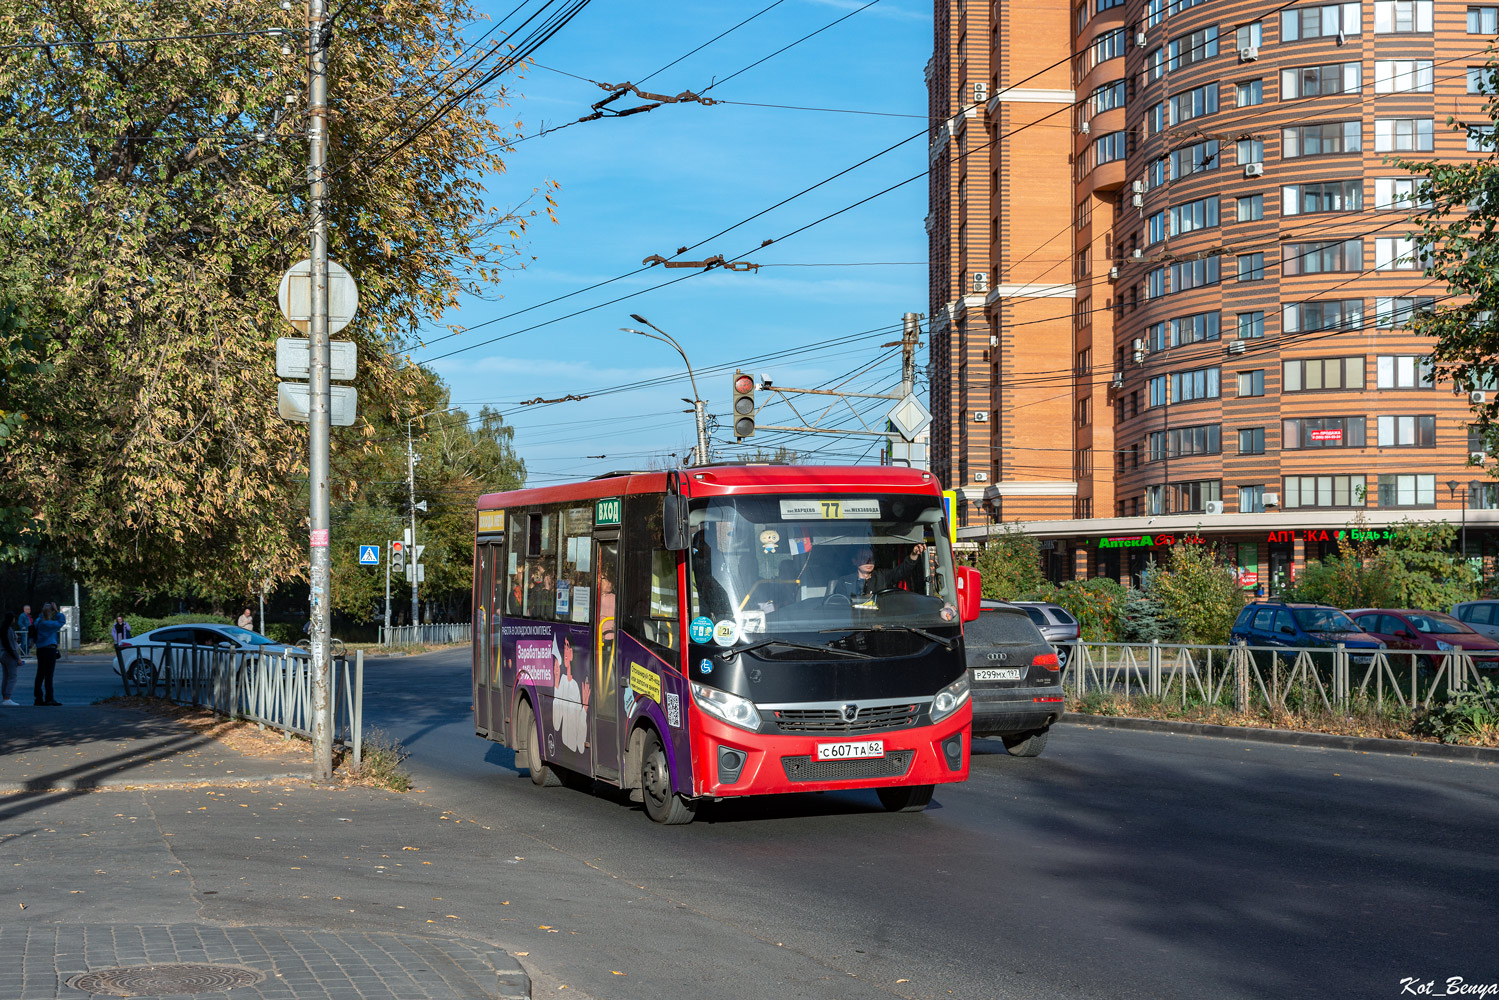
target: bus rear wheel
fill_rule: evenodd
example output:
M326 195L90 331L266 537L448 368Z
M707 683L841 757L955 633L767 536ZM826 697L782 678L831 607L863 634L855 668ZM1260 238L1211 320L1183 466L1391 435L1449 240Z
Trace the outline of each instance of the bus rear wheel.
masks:
M556 787L562 783L557 775L544 761L541 753L539 732L534 712L529 701L522 700L516 713L516 730L517 738L524 741L523 745L516 748L518 756L522 757L529 771L531 780L536 786Z
M934 793L935 784L876 788L876 792L880 802L887 811L900 812L921 812L927 807Z
M680 825L689 823L694 819L696 806L673 792L669 766L661 738L652 732L646 739L641 759L640 783L645 811L652 821L665 825Z

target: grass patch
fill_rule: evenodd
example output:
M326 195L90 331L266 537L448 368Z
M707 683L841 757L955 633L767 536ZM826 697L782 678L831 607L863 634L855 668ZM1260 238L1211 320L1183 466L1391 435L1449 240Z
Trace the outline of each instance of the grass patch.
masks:
M382 729L371 729L365 737L361 746L362 761L354 775L357 780L398 792L405 792L411 788L411 777L401 765L409 755L403 746Z

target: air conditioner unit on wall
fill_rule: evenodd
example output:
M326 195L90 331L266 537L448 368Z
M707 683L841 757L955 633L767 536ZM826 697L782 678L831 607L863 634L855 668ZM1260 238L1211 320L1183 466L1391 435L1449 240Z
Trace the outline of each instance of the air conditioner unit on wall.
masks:
M989 418L989 415L988 411L976 411L973 415L974 422L988 422Z
M1264 506L1280 506L1279 492L1265 492L1262 498Z
M988 276L987 272L973 272L972 277L972 291L975 293L983 293L987 292Z
M1262 163L1257 162L1245 164L1243 172L1245 177L1261 177L1264 173L1264 167Z
M1120 371L1115 371L1111 381L1111 386L1115 388L1122 388L1124 384L1124 372Z
M1247 345L1242 341L1233 341L1228 344L1226 349L1229 354L1243 354L1247 349Z
M1205 514L1211 516L1221 515L1224 511L1224 505L1222 500L1210 500L1205 502L1204 509Z
M1133 194L1131 197L1131 206L1138 208L1143 206L1143 195L1137 194Z
M1120 273L1118 266L1111 266L1109 270L1109 280L1118 280Z
M1259 49L1255 46L1249 46L1238 50L1238 57L1240 62L1258 61L1259 53Z
M1089 121L1082 121L1079 127L1079 132L1085 135L1089 134L1091 127Z
M1148 39L1146 33L1142 31L1136 33L1136 43L1138 47L1143 48L1148 44Z
M1470 464L1479 465L1483 464L1487 456L1485 452L1481 451L1470 452L1469 459Z
M972 476L973 482L988 482L988 474L985 472L975 472Z
M1476 405L1485 404L1487 400L1487 393L1483 390L1476 390L1469 392L1469 397L1470 403Z

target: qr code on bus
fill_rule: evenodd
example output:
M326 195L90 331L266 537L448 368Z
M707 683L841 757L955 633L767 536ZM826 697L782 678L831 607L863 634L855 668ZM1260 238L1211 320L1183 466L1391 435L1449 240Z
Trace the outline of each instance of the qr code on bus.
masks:
M680 727L680 707L679 696L675 693L665 693L665 705L668 724L672 727Z

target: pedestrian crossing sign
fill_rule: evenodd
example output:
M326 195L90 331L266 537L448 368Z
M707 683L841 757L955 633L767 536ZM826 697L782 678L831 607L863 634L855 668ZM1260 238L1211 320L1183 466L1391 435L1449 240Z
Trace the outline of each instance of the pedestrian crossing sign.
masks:
M380 561L380 546L376 545L361 545L359 548L359 565L378 566Z

